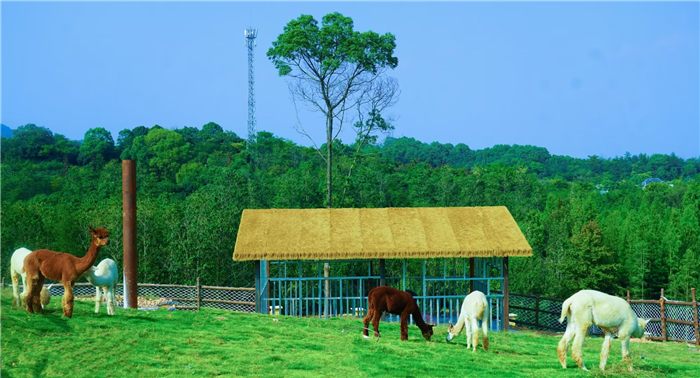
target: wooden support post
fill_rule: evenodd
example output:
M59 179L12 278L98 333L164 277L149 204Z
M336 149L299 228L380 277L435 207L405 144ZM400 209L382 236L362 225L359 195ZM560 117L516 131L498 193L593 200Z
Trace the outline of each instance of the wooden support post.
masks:
M386 277L385 263L385 259L380 259L379 264L380 262L380 286L385 286L386 284L385 275Z
M509 261L507 256L503 258L503 271L502 269L503 277L503 286L502 291L504 296L503 299L503 315L502 319L503 325L503 331L509 331L509 286L508 273Z
M264 298L269 300L270 296L270 287L269 283L270 271L270 261L268 260L264 260L265 268L264 282L266 283L265 287L266 287Z
M696 344L700 346L700 333L698 317L698 305L696 296L696 292L695 288L692 288L691 291L693 305L694 327L695 334Z
M198 313L200 311L201 303L201 288L200 279L198 276L196 281L197 291L197 309Z
M660 302L661 324L662 341L665 342L667 341L666 318L665 311L665 305L664 290L662 287L661 291Z
M137 210L136 195L136 162L133 160L122 160L123 208L123 252L124 308L138 308L137 271L137 223L136 214Z
M535 321L536 329L539 329L539 310L540 304L539 306L540 297L538 296L536 296L535 301Z
M469 287L470 293L473 292L474 288L473 286L474 284L473 277L474 279L475 269L475 258L471 257L469 260L470 272L469 270L470 278L472 278L469 283Z
M630 293L629 289L627 292L627 300L628 304L631 304Z
M256 260L254 269L255 283L255 313L262 313L261 304L261 300L262 292L261 294L262 286L261 288L260 269L261 264L260 260Z

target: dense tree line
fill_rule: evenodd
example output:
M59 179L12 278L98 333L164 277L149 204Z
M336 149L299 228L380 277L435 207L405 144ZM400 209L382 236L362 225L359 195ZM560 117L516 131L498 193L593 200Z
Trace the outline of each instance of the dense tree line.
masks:
M367 144L358 151L354 145L334 141L333 207L507 206L533 248L533 258L511 258L512 291L564 297L584 287L620 294L630 289L635 297L655 297L663 287L670 298L687 299L691 288L700 286L700 160L666 155L636 155L605 159L594 156L584 159L552 155L542 147L499 145L482 150L472 150L465 144L422 143L411 138L388 138L381 144ZM17 247L48 248L83 256L89 244L88 225L106 227L112 234L112 243L101 251L99 259L110 257L121 264L122 234L121 159L137 159L139 282L193 283L197 276L211 285L250 286L253 280L252 264L231 261L242 209L249 208L325 208L326 164L314 150L264 132L258 133L253 160L243 139L212 122L200 128L188 127L171 130L156 126L121 130L116 140L103 128L89 129L81 143L31 124L16 128L12 138L2 138L2 276L8 279L9 256ZM657 176L667 183L652 183L642 190L641 181Z

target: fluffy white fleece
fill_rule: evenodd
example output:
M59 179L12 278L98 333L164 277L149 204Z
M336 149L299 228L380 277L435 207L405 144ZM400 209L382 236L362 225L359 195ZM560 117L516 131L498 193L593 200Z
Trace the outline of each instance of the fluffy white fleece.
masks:
M558 356L563 368L566 368L566 357L568 344L573 338L572 351L572 357L582 369L587 370L584 364L581 350L588 328L592 325L596 325L604 331L604 340L601 353L600 368L604 371L609 352L611 343L614 333L617 332L622 344L622 356L624 361L628 362L630 371L632 369L629 348L630 337L642 338L648 320L638 319L626 300L597 291L591 290L581 290L569 298L563 303L560 324L566 318L568 322L566 331L559 343L557 348Z

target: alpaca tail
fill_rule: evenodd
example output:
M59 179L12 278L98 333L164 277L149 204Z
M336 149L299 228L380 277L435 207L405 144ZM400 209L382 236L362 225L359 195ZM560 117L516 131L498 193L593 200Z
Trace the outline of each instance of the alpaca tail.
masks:
M560 323L563 323L567 316L569 312L569 308L571 304L571 298L567 298L569 299L565 300L562 306L562 311L561 316L559 320Z
M490 308L488 300L483 302L484 309L483 310L482 324L483 340L483 346L485 351L488 351L489 345L488 331L490 320Z

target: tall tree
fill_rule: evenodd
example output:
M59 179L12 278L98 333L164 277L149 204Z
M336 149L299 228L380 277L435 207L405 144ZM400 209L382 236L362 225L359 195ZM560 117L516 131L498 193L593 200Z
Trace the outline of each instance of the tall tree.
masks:
M302 15L298 18L289 22L268 51L267 55L277 69L280 76L286 76L292 79L289 86L293 99L305 102L313 109L322 113L325 117L326 136L327 194L327 207L332 207L332 150L333 142L341 129L348 109L356 105L371 86L374 80L382 74L386 68L395 68L399 60L393 56L396 45L395 36L390 33L380 35L372 31L361 33L353 30L353 20L336 12L323 16L321 28L311 15ZM333 128L338 121L338 130Z
M84 136L83 143L80 147L78 158L79 163L84 164L84 165L92 162L101 167L107 161L112 158L114 151L114 141L110 132L101 127L89 129Z

